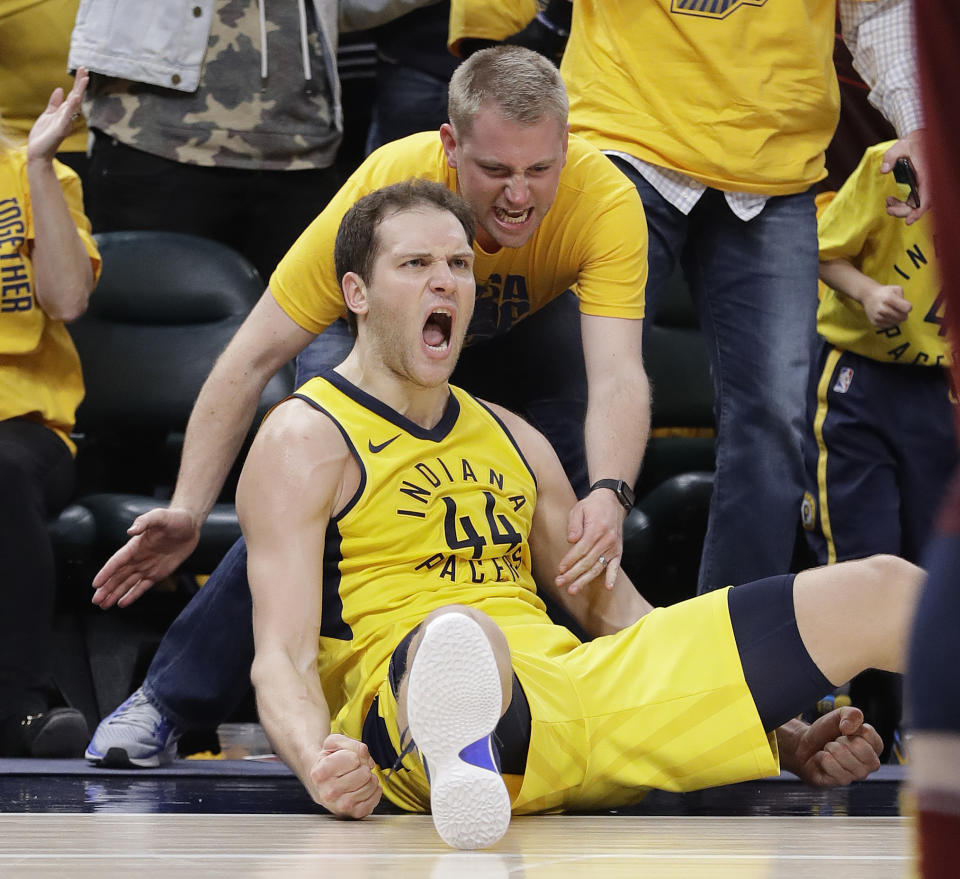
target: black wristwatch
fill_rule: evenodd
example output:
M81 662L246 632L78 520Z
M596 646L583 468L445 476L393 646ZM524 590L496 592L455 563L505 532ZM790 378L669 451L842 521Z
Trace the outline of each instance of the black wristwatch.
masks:
M628 511L634 506L635 496L633 489L627 482L616 479L599 479L590 486L590 491L600 488L606 488L612 490L623 507Z

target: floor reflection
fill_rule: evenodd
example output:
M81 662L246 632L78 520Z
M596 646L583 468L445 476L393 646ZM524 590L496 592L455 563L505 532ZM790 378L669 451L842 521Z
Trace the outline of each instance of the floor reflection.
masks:
M310 814L322 812L309 798L296 778L283 768L267 771L236 760L235 765L192 766L187 762L173 770L126 772L93 769L77 761L0 761L0 812L189 813L237 814L242 813L281 814ZM843 788L817 791L791 779L765 780L679 795L653 791L638 805L615 811L626 815L755 816L894 816L898 814L898 792L905 773L901 767L884 767L869 780ZM383 802L377 811L388 814L397 811Z

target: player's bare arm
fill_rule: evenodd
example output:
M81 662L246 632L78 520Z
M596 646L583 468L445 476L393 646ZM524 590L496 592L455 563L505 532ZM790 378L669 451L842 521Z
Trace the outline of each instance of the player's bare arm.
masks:
M581 319L581 333L589 390L585 435L589 477L592 485L598 479L623 480L633 489L648 439L650 420L650 390L642 359L642 320L584 315ZM616 581L623 549L623 522L627 511L611 489L599 487L573 506L569 516L566 551L556 567L558 588L582 589L593 578L597 561L602 558L606 568L604 582L611 589Z
M310 405L295 398L280 404L265 422L252 447L238 486L237 505L248 549L248 574L253 601L255 652L252 675L260 718L274 748L300 779L314 800L339 816L360 818L370 813L380 800L380 787L366 746L343 735L331 735L329 711L316 667L322 604L322 564L325 531L330 518L355 492L360 480L359 468L334 424Z
M264 387L281 366L297 354L315 337L296 324L279 306L268 288L222 353L200 391L187 426L180 469L170 507L152 510L135 519L128 532L131 539L106 562L93 581L93 602L105 608L117 603L126 607L154 584L175 570L197 545L201 528L248 431Z
M604 588L604 569L598 564L585 584L574 589L560 589L555 582L555 573L558 562L568 550L567 525L571 509L576 503L575 494L552 447L543 435L516 414L493 404L487 404L499 415L514 437L537 479L537 501L529 539L533 565L533 573L539 589L551 595L593 636L609 634L631 624L652 609L622 571L618 571L613 589Z

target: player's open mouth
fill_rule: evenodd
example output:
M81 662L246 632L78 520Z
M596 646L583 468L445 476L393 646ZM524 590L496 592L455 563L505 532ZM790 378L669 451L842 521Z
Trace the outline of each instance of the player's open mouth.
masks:
M446 309L440 308L432 311L425 322L422 334L424 343L429 349L439 352L445 351L449 346L451 335L453 318L451 312Z
M529 207L521 211L509 211L494 205L493 211L498 220L507 225L521 225L527 221L533 212L533 208Z

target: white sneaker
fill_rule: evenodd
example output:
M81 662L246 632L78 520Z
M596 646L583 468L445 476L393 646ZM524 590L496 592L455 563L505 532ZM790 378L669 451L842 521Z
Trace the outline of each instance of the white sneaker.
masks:
M436 617L427 626L409 672L407 711L410 734L422 756L430 780L432 817L442 840L459 849L485 848L497 842L506 832L512 815L509 795L499 771L498 756L490 737L500 718L502 703L500 675L492 648L480 625L465 614L449 613Z

